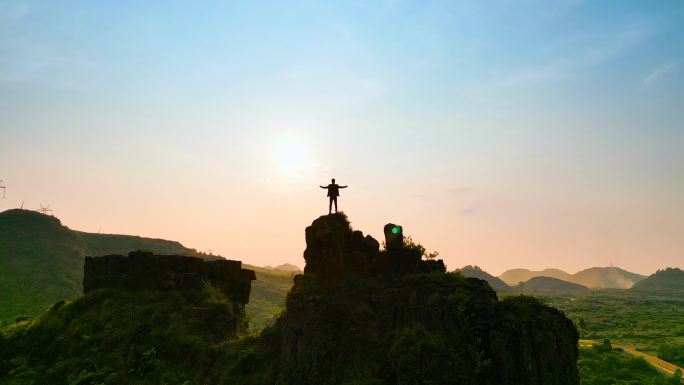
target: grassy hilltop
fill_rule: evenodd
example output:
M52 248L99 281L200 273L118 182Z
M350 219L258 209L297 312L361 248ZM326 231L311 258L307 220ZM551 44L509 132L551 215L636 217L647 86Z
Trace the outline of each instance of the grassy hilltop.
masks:
M33 316L41 314L52 304L63 299L74 300L82 295L83 262L86 255L128 254L132 250L145 250L160 254L192 256L210 260L221 257L204 254L173 241L124 235L86 233L72 230L62 224L57 218L32 211L14 209L0 213L0 293L0 325L11 323L18 317ZM293 273L244 265L256 271L258 280L253 284L253 297L246 310L254 320L252 324L255 329L263 328L281 308L286 291L291 287Z

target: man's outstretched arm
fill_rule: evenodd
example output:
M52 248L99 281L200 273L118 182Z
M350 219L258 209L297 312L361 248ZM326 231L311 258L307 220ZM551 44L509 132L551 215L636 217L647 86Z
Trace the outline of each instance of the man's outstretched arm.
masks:
M346 188L349 186L339 186L339 188Z
M327 189L327 186L318 186L323 189Z

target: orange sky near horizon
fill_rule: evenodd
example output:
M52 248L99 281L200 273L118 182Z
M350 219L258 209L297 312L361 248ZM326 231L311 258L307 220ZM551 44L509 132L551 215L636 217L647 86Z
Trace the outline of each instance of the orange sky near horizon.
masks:
M666 267L684 267L684 2L586 2L582 1L480 2L409 1L348 2L272 1L226 2L98 2L74 0L67 5L48 1L10 0L0 2L0 177L7 188L0 210L49 204L65 226L82 231L138 235L179 241L188 247L261 266L288 262L303 267L304 228L327 211L326 191L319 189L333 177L344 186L338 203L355 228L382 241L382 227L391 221L431 251L438 250L450 270L473 264L497 275L510 268L577 270L610 264L645 275Z
M407 175L384 179L354 177L351 172L317 170L283 178L281 164L266 161L262 178L254 179L215 167L205 168L186 160L165 159L171 167L130 174L103 169L75 158L70 162L50 162L32 155L15 153L23 166L6 179L8 200L2 202L0 209L10 208L23 199L27 209L37 209L39 204L51 203L55 215L69 228L85 231L135 235L176 240L187 246L259 266L292 263L303 268L304 230L313 220L327 211L327 197L319 185L328 183L327 174L336 176L338 183L350 186L341 192L340 209L348 215L353 227L382 241L382 227L389 222L404 225L405 233L431 250L438 250L450 270L472 263L496 275L510 268L544 269L552 267L574 272L588 267L613 265L646 275L666 266L684 267L680 257L684 242L679 233L684 224L677 211L667 209L674 197L664 194L658 199L644 199L651 191L639 191L638 186L624 186L622 196L612 196L607 188L605 194L583 195L581 183L536 183L505 193L495 186L507 185L506 178L524 177L542 180L543 170L526 169L520 176L509 170L490 169L483 173L492 176L476 187L441 188L441 171L424 169L419 183L413 183L417 176ZM465 166L454 181L477 180ZM40 174L40 178L27 177Z

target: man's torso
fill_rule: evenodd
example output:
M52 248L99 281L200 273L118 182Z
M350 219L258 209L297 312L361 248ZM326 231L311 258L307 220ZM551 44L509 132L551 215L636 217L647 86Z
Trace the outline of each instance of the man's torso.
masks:
M328 192L327 196L330 197L335 197L339 196L339 185L335 184L330 184L327 186Z

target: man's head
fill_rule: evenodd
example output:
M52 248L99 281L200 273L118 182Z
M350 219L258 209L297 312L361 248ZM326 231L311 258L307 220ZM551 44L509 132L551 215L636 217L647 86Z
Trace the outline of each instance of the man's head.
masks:
M332 184L335 184L335 178L332 178L331 180Z

